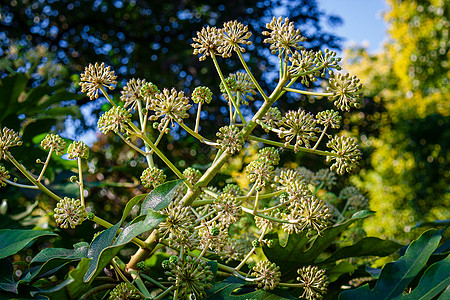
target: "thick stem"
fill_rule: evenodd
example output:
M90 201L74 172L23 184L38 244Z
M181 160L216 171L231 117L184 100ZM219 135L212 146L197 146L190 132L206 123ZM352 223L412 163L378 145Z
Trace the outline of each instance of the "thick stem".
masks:
M194 132L197 133L198 133L199 127L200 117L201 113L201 109L202 103L200 102L199 101L197 109L197 113L195 127Z
M140 248L130 259L126 267L127 271L129 269L136 269L136 267L137 263L144 260L149 257L152 252L157 245L158 243L158 234L157 230L153 230L149 237L144 242L146 246L145 248Z
M146 117L144 120L144 116L142 114L142 105L140 100L138 100L137 103L139 117L141 129L141 132L144 134L146 130ZM144 141L145 148L146 150L146 154L145 154L148 165L150 167L154 166L153 160L152 156L149 151L150 151L149 145Z
M327 93L313 92L301 90L285 87L284 89L285 91L297 93L306 95L321 96L325 97L332 96L332 93Z

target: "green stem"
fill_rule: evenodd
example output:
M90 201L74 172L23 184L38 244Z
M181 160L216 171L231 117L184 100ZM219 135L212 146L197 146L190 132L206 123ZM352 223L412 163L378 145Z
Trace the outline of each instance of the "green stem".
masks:
M40 189L37 186L31 185L20 184L3 178L2 181L13 186L19 187L19 188L36 189Z
M194 132L197 133L198 133L199 127L200 118L201 110L202 103L200 102L198 103L196 119L195 128Z
M61 198L52 192L46 187L41 183L34 178L26 169L24 166L23 166L18 162L14 158L8 151L5 151L4 153L10 162L23 174L26 178L43 192L51 198L59 202Z
M162 284L156 280L155 280L152 278L144 274L140 273L140 276L147 281L151 282L151 283L160 288L163 290L169 289L166 287Z
M259 192L257 189L256 194L256 196L254 204L253 212L256 213L257 213L258 209L259 197Z
M256 249L256 247L253 247L246 256L241 262L234 270L235 271L239 271L245 263L250 257ZM262 231L258 240L260 242L261 242L267 230L268 225L265 225Z
M111 98L108 94L105 89L101 84L99 87L99 89L100 89L102 93L105 97L110 103L112 105L115 107L117 107L117 105Z
M155 300L159 300L163 298L170 292L172 292L172 290L176 288L173 284L172 286L167 289L160 294L154 298L152 299Z
M163 136L164 135L169 123L169 120L166 120L165 124L157 139L154 144L156 145L154 146L158 146L158 145L161 140ZM151 151L150 154L153 154L153 151Z
M136 151L144 156L148 155L147 154L147 153L143 151L126 139L124 138L122 134L118 133L116 134L129 146Z
M217 146L218 144L211 141L210 141L199 134L191 129L185 124L182 122L177 124L181 125L179 126L181 127L194 137L198 139L201 142L211 146Z
M297 93L306 95L321 96L325 97L332 96L332 93L327 93L313 92L301 90L291 88L287 87L284 88L285 91Z
M277 142L261 138L253 136L249 136L248 139L251 140L271 145L286 148L292 150L294 150L294 146L291 145L285 146L285 144L280 142ZM337 156L337 153L335 153L327 151L316 150L308 148L302 147L298 147L299 151L309 153L327 156Z
M49 163L51 156L52 153L54 149L53 148L52 146L49 151L48 155L44 164L43 169L42 169L38 178L37 181L40 182Z
M318 140L313 148L313 150L316 150L318 146L323 138L329 126L328 123L324 128L324 129L321 134Z
M113 284L109 283L110 284L106 284L100 285L90 290L84 294L78 299L81 300L86 300L88 299L95 294L100 292L104 290L113 289L117 286L117 284Z
M79 181L80 195L81 205L85 207L84 192L84 187L82 173L81 159L79 156L77 159L78 165Z
M142 105L140 100L138 100L137 103L139 117L141 129L142 134L143 133L145 133L146 129L146 117L145 120L142 114ZM145 148L146 150L146 154L145 154L148 165L150 167L154 166L152 155L148 152L150 151L148 144L144 141Z
M299 223L297 222L280 219L273 217L265 215L259 212L254 213L252 209L247 208L241 205L241 207L242 211L243 211L250 214L254 216L256 216L273 221L279 223Z
M237 53L239 58L247 73L250 77L252 81L258 90L265 101L269 101L269 99L257 81L254 77L252 73L246 63L243 57L241 52L237 49L236 53Z
M235 108L238 113L239 117L241 118L241 122L245 124L247 122L246 121L239 108L236 103L234 98L228 86L225 81L225 79L219 66L216 58L214 53L211 52L211 57L213 60L215 67L224 86L230 99L233 104Z
M139 274L136 270L130 270L129 273L131 275L140 291L146 298L151 298L151 294L150 293L146 287Z

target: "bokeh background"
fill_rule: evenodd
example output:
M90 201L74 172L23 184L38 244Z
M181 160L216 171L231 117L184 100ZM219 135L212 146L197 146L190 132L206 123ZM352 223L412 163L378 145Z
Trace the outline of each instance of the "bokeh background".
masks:
M171 1L105 0L12 0L1 4L0 13L0 125L15 129L23 136L24 146L13 150L13 154L32 170L40 170L35 158L45 158L44 152L35 145L48 132L58 132L67 139L82 139L91 146L91 159L87 166L92 208L112 222L121 214L120 209L130 196L143 192L137 181L144 167L143 160L116 138L98 134L96 123L99 115L110 107L104 98L92 101L80 93L79 75L88 63L104 62L114 69L120 80L114 97L119 101L120 90L130 78L143 78L161 87L175 87L189 94L198 85L210 86L215 95L212 104L206 107L202 116L202 123L213 122L218 127L206 126L200 130L205 136L214 137L215 131L227 121L226 103L219 95L219 80L210 61L200 62L192 54L191 39L204 25L219 26L225 21L236 19L248 25L253 33L253 45L249 46L246 57L252 70L266 91L274 87L277 68L276 61L262 41L262 32L266 23L274 16L288 17L297 24L306 38L305 47L315 49L330 48L343 56L344 69L360 77L365 86L360 110L344 114L344 129L359 140L364 156L359 170L338 180L343 184L354 184L370 198L370 207L378 213L364 224L367 234L406 242L419 234L411 229L419 222L450 219L449 203L450 163L449 46L450 2L443 0L332 1L299 0L265 1L244 0L212 1L180 0ZM20 219L21 226L46 227L52 221L47 213L53 204L45 201L36 202L37 193L5 187L0 190L0 198L5 216L0 222L0 227L15 227ZM180 169L190 166L203 170L212 155L176 126L161 145ZM63 158L54 157L54 162L46 174L51 188L75 197L79 188L67 180L73 173L74 164ZM326 100L316 101L305 96L294 95L277 104L282 112L290 109L293 104L314 112L332 107ZM326 167L322 160L312 160L310 156L283 152L283 159L314 170ZM242 160L239 156L214 183L220 188L229 180L230 174L238 174L243 168ZM236 58L220 61L225 74L241 70ZM243 113L248 115L261 104L257 98ZM67 231L75 239L84 233ZM15 177L20 175L2 161ZM29 207L24 216L23 207Z

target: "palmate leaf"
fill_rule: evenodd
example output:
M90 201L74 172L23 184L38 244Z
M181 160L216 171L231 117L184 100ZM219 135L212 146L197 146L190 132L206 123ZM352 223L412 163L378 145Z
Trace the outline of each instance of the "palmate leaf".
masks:
M206 291L207 295L205 299L224 300L244 300L248 299L267 300L295 299L297 299L285 291L278 290L270 291L266 291L262 289L248 288L244 287L246 282L238 278L234 277L230 277L220 282L215 284L214 284L212 288Z
M162 221L167 217L156 212L168 206L175 196L178 188L182 184L183 180L174 180L159 186L147 195L140 195L135 197L128 202L124 210L121 221L103 232L96 238L92 242L89 248L88 257L92 259L90 263L87 271L83 278L84 282L89 282L93 280L122 248L135 237L145 232L155 228ZM123 229L117 238L116 237L121 225L132 208L141 201L145 197L144 201L141 206L141 215L139 220L131 223Z
M285 246L280 243L279 237L275 234L271 234L265 235L264 239L270 239L274 240L274 246L270 248L264 245L263 248L264 253L269 260L276 263L281 268L281 272L286 275L286 274L303 266L313 264L321 253L323 253L335 240L335 238L352 224L357 221L368 217L374 213L370 211L361 211L353 215L352 218L343 223L328 228L323 231L321 236L317 236L310 244L308 238L306 237L306 233L296 234L291 234ZM306 244L310 245L309 248L305 249Z
M367 284L359 288L342 292L339 296L339 300L354 299L358 299L375 300L400 298L405 289L423 268L431 255L438 245L441 238L440 232L435 230L430 230L425 232L416 240L410 244L405 253L399 260L385 265L373 290L371 290ZM425 280L421 288L417 293L424 294L422 290L439 290L438 293L446 287L444 286L440 289L436 289L432 286L422 287L428 283L435 283L440 277L436 277L436 271L440 271L448 265L448 261L435 266L433 265L425 278L425 273L422 280ZM447 277L450 275L448 268L440 274ZM413 300L418 298L409 298ZM430 298L422 298L425 299L432 299Z
M42 236L56 236L58 235L50 231L38 230L33 230L11 229L2 229L0 232L0 259L7 257L16 253L24 248L32 241Z

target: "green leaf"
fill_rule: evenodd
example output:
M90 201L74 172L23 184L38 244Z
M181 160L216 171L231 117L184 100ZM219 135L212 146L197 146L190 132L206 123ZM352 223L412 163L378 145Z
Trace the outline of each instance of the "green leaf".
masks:
M271 234L265 235L265 239L274 239L274 246L270 248L264 245L263 246L264 253L269 260L276 263L280 267L282 272L285 274L306 265L310 265L314 263L318 256L326 250L335 240L335 238L352 224L357 221L366 218L374 213L370 211L361 211L353 215L352 218L343 223L328 228L323 231L321 236L316 236L310 244L306 234L307 233L295 234L291 234L285 246L283 246L276 234ZM306 249L306 245L311 245Z
M439 297L437 300L446 300L450 299L450 284Z
M170 181L158 186L147 195L143 202L141 206L141 210L140 215L146 215L148 210L151 209L155 211L159 211L163 209L169 205L176 195L178 189L181 185L185 179L179 179L177 180Z
M0 260L0 289L7 291L12 292L17 294L18 290L17 289L17 285L14 280L13 270L13 266L10 260L6 258L4 258Z
M10 75L0 79L0 94L2 98L0 102L0 111L2 112L0 115L0 123L11 114L15 114L19 107L18 98L25 89L28 81L28 75L21 73Z
M115 239L114 245L122 245L127 243L131 241L135 237L143 233L155 228L161 222L165 220L167 216L153 211L152 210L148 210L146 217L144 220L130 225L124 228L120 233L116 240Z
M245 285L246 282L242 280L235 277L230 277L220 282L215 284L214 284L212 288L206 291L207 295L206 299L212 299L217 300L221 299L232 300L240 300L253 299L268 300L291 299L296 299L293 296L282 290L266 291L262 289L256 290L253 288L246 288Z
M121 220L121 223L124 223L123 222L129 213L135 205L139 203L142 199L148 195L146 194L142 194L132 198L132 199L128 201L123 212Z
M77 299L85 292L89 289L91 283L86 283L83 281L83 277L87 270L89 265L89 259L83 258L77 266L77 268L70 271L67 277L63 282L52 288L42 291L32 292L32 295L40 294L48 296L52 299Z
M329 268L328 267L326 273L328 277L329 282L333 282L337 280L341 275L349 273L353 273L355 271L355 267L350 263L346 261L342 261L333 267Z
M375 237L367 237L362 239L353 245L341 248L330 257L319 263L327 263L336 261L345 258L353 257L370 256L377 256L381 257L386 256L396 251L402 247L402 245L392 241L387 240L383 240Z
M16 253L28 245L30 242L39 237L49 235L54 236L58 235L50 231L36 230L31 230L9 229L2 229L0 232L0 259L7 257Z
M426 300L431 299L437 295L448 286L450 285L450 255L444 259L431 265L425 272L422 277L417 287L410 293L402 296L397 299L405 300Z
M410 282L414 279L424 266L433 252L437 247L441 238L439 231L434 230L430 230L425 232L407 248L405 255L396 261L385 265L382 270L378 280L373 290L369 289L368 285L352 290L342 292L339 296L339 300L352 299L364 299L368 300L390 299L401 295Z

